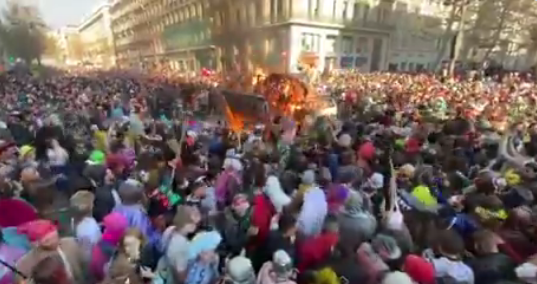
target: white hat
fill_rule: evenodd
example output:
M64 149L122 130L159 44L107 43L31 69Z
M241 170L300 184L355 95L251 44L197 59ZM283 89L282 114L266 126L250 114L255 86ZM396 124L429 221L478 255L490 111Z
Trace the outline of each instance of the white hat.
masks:
M230 260L227 264L227 274L231 279L233 283L251 283L255 282L255 273L250 259L246 258L242 256L237 256Z
M372 189L379 189L383 188L384 184L384 178L382 174L378 173L375 173L367 180L366 185L367 186Z

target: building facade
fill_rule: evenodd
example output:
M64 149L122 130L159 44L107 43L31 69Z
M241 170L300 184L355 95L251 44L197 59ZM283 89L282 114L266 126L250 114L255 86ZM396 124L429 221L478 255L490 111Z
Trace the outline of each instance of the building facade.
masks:
M207 68L231 72L256 70L297 72L307 68L319 70L346 68L355 68L365 71L385 70L389 61L390 34L394 29L392 18L393 0L377 0L370 2L353 2L346 0L160 0L116 0L111 6L112 29L114 36L117 62L120 67L135 67L146 68L157 65L175 70L192 71Z
M344 0L263 0L254 1L240 0L238 1L221 1L215 10L213 25L215 32L214 39L217 47L217 57L220 57L222 70L253 70L260 69L279 72L287 71L292 73L299 72L307 68L322 71L328 69L359 69L363 71L385 70L389 46L390 34L393 30L391 8L393 2L384 0L376 2L352 2Z
M107 3L100 6L96 9L79 25L78 29L81 45L83 46L82 61L85 66L100 68L108 68L115 67L116 63L114 48L114 38L111 27L110 9L111 5Z
M118 66L125 68L144 68L163 67L178 70L198 70L203 67L214 67L213 52L214 48L211 37L211 20L207 12L210 8L210 0L201 1L183 0L117 0L112 3L111 11L112 17L112 28L115 40L115 44Z
M438 63L448 59L451 46L442 54L439 54L441 48L445 27L445 20L448 13L449 7L443 5L442 1L418 0L396 0L394 7L394 16L396 28L391 35L391 45L389 57L389 68L387 69L408 72L430 70L434 69Z
M82 44L78 45L77 42L79 42L78 27L74 26L66 26L55 31L53 36L55 37L58 46L59 58L59 63L63 65L70 66L74 66L80 63L82 56Z

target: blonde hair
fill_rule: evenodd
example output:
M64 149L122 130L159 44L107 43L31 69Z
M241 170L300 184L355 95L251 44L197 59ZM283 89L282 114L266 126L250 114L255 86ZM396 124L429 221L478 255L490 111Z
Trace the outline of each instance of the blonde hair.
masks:
M144 234L137 228L132 228L132 227L128 229L127 230L123 236L120 240L118 247L118 250L123 253L125 253L125 249L124 244L125 239L130 236L139 239L141 242L141 247L143 247L145 245L146 241Z

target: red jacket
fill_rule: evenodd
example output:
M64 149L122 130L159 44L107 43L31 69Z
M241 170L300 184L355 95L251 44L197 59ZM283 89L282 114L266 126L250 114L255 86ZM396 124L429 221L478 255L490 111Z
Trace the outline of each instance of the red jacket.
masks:
M309 239L305 240L299 248L298 258L299 262L297 266L298 270L302 272L314 267L322 263L322 261L329 257L333 247L336 245L339 239L339 235L336 233L324 233L319 236Z
M268 198L265 194L259 194L254 197L253 204L254 206L252 215L251 226L258 228L258 232L254 238L253 246L258 247L263 244L269 235L271 222L272 217L276 214L276 210Z

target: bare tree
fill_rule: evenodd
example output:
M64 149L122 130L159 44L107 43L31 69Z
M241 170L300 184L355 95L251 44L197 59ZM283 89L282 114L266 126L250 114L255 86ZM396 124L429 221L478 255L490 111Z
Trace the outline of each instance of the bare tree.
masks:
M446 26L443 34L441 37L440 42L441 44L434 63L434 70L438 69L447 51L453 37L453 31L454 25L457 21L457 18L460 17L460 7L449 2L444 2L444 4L450 7L449 17L447 17Z
M36 7L10 2L8 6L3 12L4 21L0 30L0 36L3 43L8 54L23 59L28 63L36 60L40 65L40 59L46 48L46 35L45 37L46 27L42 20Z
M525 0L497 0L498 2L499 13L497 13L497 17L494 23L496 23L493 27L493 31L491 39L484 56L482 61L488 61L494 48L499 44L503 34L513 34L514 29L521 24L521 20L527 15L526 11L532 3Z

